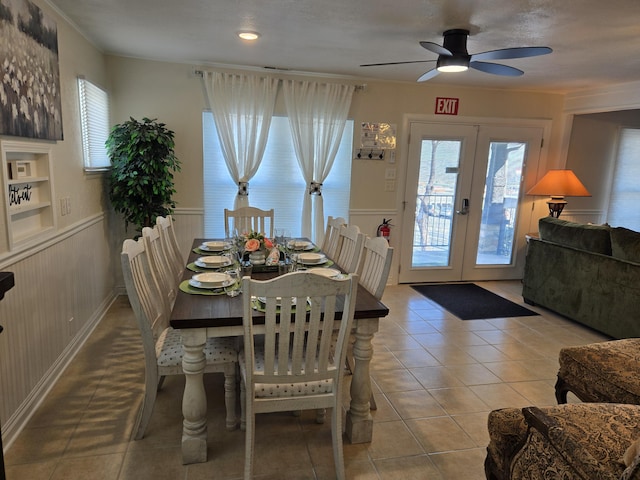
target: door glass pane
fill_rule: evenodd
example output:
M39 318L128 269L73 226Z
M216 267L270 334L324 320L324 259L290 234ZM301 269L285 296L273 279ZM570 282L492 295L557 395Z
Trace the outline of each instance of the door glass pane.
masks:
M477 265L507 265L512 262L514 241L515 223L517 216L518 200L520 193L523 166L526 153L526 143L503 142L491 142L482 207L482 215L476 261Z
M450 253L453 213L462 144L461 140L432 140L422 140L416 207L416 221L414 227L412 257L412 267L441 267L450 265Z

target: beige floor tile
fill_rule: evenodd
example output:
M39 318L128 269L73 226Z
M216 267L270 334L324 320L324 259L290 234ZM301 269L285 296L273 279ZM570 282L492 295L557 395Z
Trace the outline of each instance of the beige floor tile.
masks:
M500 383L502 379L500 379L482 364L470 364L468 365L448 365L446 368L465 385L479 385Z
M482 448L477 449L448 452L431 455L430 458L445 479L466 480L485 480L485 477L483 465L486 454L486 450Z
M438 402L426 391L426 390L423 389L414 391L392 393L388 393L387 397L403 420L411 419L438 416L443 416L445 412Z
M406 421L407 426L427 453L442 452L455 450L472 448L476 446L474 441L450 416L437 417L409 420Z
M471 386L468 388L483 401L491 409L497 409L511 406L512 407L522 407L530 405L530 401L513 389L507 384L501 384L479 385Z
M371 376L382 390L389 393L394 392L415 390L421 388L420 382L406 369L397 369L395 370L376 370L371 372Z
M436 358L432 356L429 352L422 348L419 349L394 352L394 356L399 360L404 367L409 368L428 366L439 366L440 364Z
M462 386L463 384L450 370L443 366L436 366L432 367L420 367L408 369L425 389L429 389Z
M374 461L376 467L382 480L444 480L435 466L431 461L428 455L418 455L409 457L382 459Z
M59 462L50 480L66 480L70 478L85 478L93 480L111 480L118 477L124 457L124 453L106 455L96 455L74 458L65 458Z
M455 415L452 416L453 420L473 439L478 447L486 447L489 442L489 436L487 428L487 424L488 412L477 412L479 413L474 413Z
M400 421L375 423L375 433L372 441L368 448L370 456L373 460L418 455L426 452L404 422Z
M455 388L429 389L429 392L445 410L450 415L485 411L489 410L488 405L473 392L472 387L453 387Z

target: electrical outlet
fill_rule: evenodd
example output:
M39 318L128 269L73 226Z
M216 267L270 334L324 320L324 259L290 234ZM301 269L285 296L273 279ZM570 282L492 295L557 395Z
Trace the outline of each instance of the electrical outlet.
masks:
M396 191L395 190L395 180L386 180L385 183L385 191L390 192Z

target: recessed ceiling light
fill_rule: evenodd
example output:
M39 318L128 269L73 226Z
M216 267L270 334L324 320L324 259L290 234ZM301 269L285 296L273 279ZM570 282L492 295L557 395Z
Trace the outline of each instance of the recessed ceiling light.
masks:
M242 31L238 32L238 35L241 39L248 40L252 41L258 39L261 35L257 32L251 31Z

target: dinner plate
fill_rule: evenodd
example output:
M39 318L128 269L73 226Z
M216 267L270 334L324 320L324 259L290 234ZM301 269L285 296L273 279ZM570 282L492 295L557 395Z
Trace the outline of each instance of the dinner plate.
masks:
M315 267L317 268L313 268L306 270L309 272L319 275L331 278L337 276L341 274L341 272L335 269L329 268L319 268Z
M293 240L288 243L288 248L295 250L311 250L315 247L314 246L311 242L307 241L299 240Z
M218 268L230 265L232 261L227 257L222 256L218 255L213 256L207 256L198 258L195 262L195 264L202 267L213 268Z
M226 273L212 272L202 273L193 275L191 279L190 284L199 288L220 288L225 286L231 284L232 280L230 276Z
M202 250L215 252L216 251L222 251L231 247L230 246L229 244L223 241L206 241L208 242L203 242L203 243L200 247Z
M321 264L326 262L328 260L324 254L316 253L300 253L298 256L298 262L307 265L316 265Z
M258 301L266 305L266 297L257 297ZM276 304L277 306L281 305L281 297L277 297L276 300ZM291 297L291 299L292 305L296 305L296 299L295 297Z

